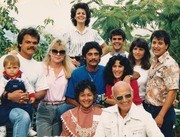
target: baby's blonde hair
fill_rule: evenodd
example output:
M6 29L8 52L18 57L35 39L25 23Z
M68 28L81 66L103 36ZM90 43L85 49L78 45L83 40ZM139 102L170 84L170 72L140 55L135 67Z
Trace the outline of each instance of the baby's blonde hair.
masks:
M17 56L13 55L7 55L4 60L3 65L5 68L10 62L10 65L18 65L20 68L20 62Z

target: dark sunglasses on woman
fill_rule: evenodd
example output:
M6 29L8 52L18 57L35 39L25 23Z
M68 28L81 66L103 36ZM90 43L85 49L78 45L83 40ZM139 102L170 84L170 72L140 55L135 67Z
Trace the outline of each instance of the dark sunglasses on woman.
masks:
M65 55L66 51L64 50L59 50L59 51L55 49L52 49L51 51L53 55L57 55L59 52L59 55Z

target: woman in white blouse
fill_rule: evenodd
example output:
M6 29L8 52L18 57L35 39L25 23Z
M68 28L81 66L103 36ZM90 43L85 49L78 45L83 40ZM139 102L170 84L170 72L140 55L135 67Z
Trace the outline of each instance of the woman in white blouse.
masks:
M87 4L85 3L76 3L71 9L71 20L74 26L75 26L74 29L64 34L63 37L66 43L67 49L67 53L72 59L73 64L77 66L79 66L82 62L80 61L82 53L82 48L85 44L87 42L94 41L101 45L103 52L104 55L108 50L107 46L103 39L101 37L96 30L89 28L88 27L90 22L91 14L90 10Z
M150 57L151 57L147 41L145 39L141 38L136 38L136 40L135 38L131 44L129 52L129 57L128 57L130 61L132 66L134 69L134 71L138 72L140 75L141 76L137 79L139 87L139 92L140 96L144 101L145 96L146 84L148 75L148 71L151 65L150 62Z

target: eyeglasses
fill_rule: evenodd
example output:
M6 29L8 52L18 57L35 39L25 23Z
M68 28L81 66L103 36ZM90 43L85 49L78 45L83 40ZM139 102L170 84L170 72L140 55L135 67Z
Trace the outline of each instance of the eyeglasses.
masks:
M130 94L130 93L123 96L118 96L115 98L119 101L122 101L124 97L127 99L131 98L133 96Z
M63 55L67 52L64 50L59 50L59 51L55 49L52 49L51 51L53 55L57 55L59 52L59 55Z

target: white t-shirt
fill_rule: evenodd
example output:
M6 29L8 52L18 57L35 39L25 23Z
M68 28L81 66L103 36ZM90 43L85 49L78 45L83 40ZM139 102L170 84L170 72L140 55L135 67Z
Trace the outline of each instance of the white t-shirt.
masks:
M35 92L38 92L39 91L48 89L48 86L45 74L43 73L43 69L41 64L35 60L33 59L30 60L26 59L19 54L17 54L18 57L20 61L20 69L27 78L32 86L33 86ZM4 70L3 64L4 58L8 55L5 55L0 58L0 76L1 78Z
M140 97L144 100L145 98L146 86L148 75L148 71L150 70L145 70L140 67L142 66L134 66L134 71L138 72L140 75L140 76L137 80L139 88L139 93Z
M99 65L106 66L106 64L107 64L109 60L113 55L112 56L110 52L108 53L102 57L100 62ZM129 53L126 51L125 50L122 56L126 56L124 57L128 58ZM116 53L115 52L115 54L116 54Z

